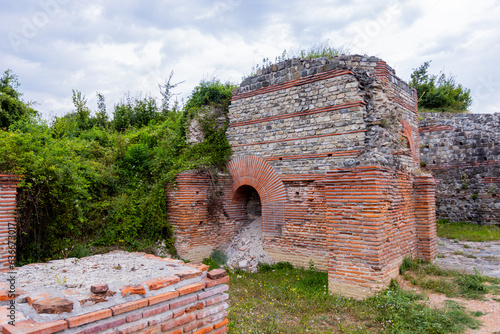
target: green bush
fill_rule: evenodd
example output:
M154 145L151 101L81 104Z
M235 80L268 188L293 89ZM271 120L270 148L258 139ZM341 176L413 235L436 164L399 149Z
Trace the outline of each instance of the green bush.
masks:
M185 135L186 111L160 109L153 98L131 100L116 107L124 112L109 122L105 116L104 97L100 97L99 111L93 113L86 105L86 98L74 90L73 95L75 110L67 115L55 118L51 125L33 116L21 118L9 124L9 129L0 130L0 172L23 175L19 189L18 264L36 262L59 257L74 245L71 256L76 256L118 247L129 250L149 249L159 239L164 240L171 254L175 254L173 232L168 220L166 209L166 186L174 181L177 174L184 170L201 168L214 169L225 165L230 155L230 147L224 135L225 127L215 129L214 123L206 122L207 139L203 142L192 146L187 145ZM213 87L208 83L202 83L203 89L197 87L192 95L195 100L210 103L212 97L226 114L230 96L227 92L229 84L223 85L215 81ZM205 98L200 98L197 94L206 90L212 92ZM163 100L162 108L169 105ZM190 100L190 106L198 105Z
M0 80L0 128L7 128L12 124L19 120L26 119L36 116L37 112L31 108L30 104L22 101L21 98L22 94L18 91L19 83L16 75L9 70L6 70Z

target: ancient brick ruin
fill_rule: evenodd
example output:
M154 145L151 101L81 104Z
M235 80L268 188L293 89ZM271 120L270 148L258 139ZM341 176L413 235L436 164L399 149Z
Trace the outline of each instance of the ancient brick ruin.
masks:
M434 194L436 185L433 177L420 171L420 154L416 92L396 76L394 71L380 58L359 56L341 56L330 60L323 58L310 60L292 59L266 68L242 82L229 107L229 125L226 135L233 148L233 156L227 167L229 173L219 175L217 180L207 175L188 172L178 176L175 188L170 189L167 200L170 220L176 231L176 247L182 258L199 260L210 255L211 251L228 243L247 219L246 202L256 191L261 200L262 214L263 247L277 261L288 261L297 266L308 266L311 260L317 268L329 271L329 291L361 299L384 288L397 273L404 256L417 256L430 260L436 255L435 212Z
M0 332L7 334L73 333L92 334L145 333L159 333L222 334L228 331L227 307L229 277L223 269L208 270L208 266L159 257L143 253L112 252L80 259L71 258L44 263L31 264L6 273L0 273ZM9 291L13 279L16 290Z
M500 114L421 113L420 123L420 137L422 156L422 168L432 173L439 182L436 192L436 214L438 219L448 219L454 222L466 221L487 225L500 224Z

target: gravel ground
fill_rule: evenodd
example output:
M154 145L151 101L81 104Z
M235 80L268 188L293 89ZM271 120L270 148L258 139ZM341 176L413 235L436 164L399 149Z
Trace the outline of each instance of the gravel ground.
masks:
M493 277L500 278L500 241L488 242L457 241L443 238L438 238L438 257L434 263L444 268L460 270L469 273L474 273L474 267L482 274Z
M463 271L467 273L473 273L476 268L481 274L493 277L500 278L500 241L486 242L457 241L443 238L438 238L438 257L434 262L444 268L454 269ZM486 295L483 300L470 300L459 298L449 298L440 294L429 294L429 302L431 306L437 307L441 307L446 299L451 299L456 301L471 311L481 311L484 315L479 318L483 325L480 329L467 331L468 334L473 334L500 333L500 296L494 295Z

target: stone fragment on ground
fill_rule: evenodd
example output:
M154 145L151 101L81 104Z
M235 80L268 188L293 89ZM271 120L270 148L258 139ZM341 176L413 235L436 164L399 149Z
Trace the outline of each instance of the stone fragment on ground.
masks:
M271 264L275 262L273 260L262 247L262 240L261 217L259 217L243 226L239 234L235 237L233 239L225 252L228 258L227 265L231 270L239 268L246 271L255 272L259 263L267 263Z

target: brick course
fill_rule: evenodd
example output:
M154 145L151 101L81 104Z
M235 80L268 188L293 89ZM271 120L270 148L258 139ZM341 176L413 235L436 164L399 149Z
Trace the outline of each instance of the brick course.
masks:
M161 332L198 333L212 334L221 331L227 331L227 311L228 288L227 284L229 277L224 273L219 273L220 278L213 280L207 277L196 276L199 282L177 287L173 295L171 290L162 295L170 297L163 300L157 298L161 295L147 297L147 295L138 300L129 302L74 316L54 321L38 322L31 320L24 320L24 314L17 312L14 326L1 319L0 328L3 334L33 333L42 334L58 333L105 334L118 334L135 333L152 334Z

